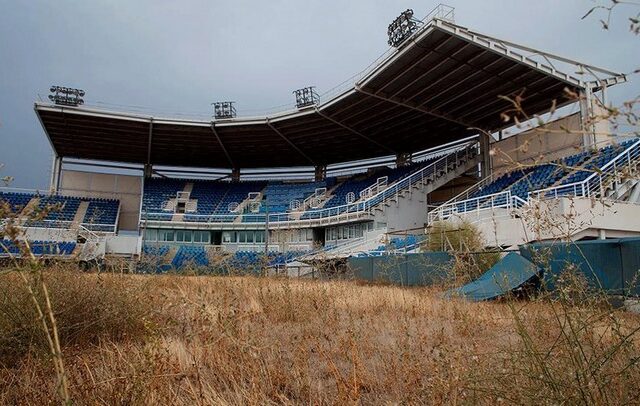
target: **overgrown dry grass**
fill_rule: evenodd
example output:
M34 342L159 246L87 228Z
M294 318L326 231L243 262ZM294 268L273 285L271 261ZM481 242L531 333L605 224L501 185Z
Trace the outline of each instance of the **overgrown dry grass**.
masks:
M0 275L0 364L10 366L27 355L39 356L50 351L29 286L35 294L37 302L41 304L45 302L44 293L35 287L40 285L42 277L46 285L56 321L59 338L62 346L68 347L75 346L82 347L93 344L100 339L120 340L145 336L151 325L151 307L146 298L146 292L143 284L130 284L126 279L99 275L84 275L68 265L59 264L49 272L41 272L36 268L24 267L21 271L8 272Z
M306 281L249 277L209 277L98 275L59 270L45 272L56 306L70 395L75 404L258 404L281 403L329 404L358 403L493 403L500 401L523 403L623 403L637 401L640 372L632 358L640 355L637 339L619 340L639 325L638 316L607 309L602 318L600 307L570 308L576 314L566 315L561 305L544 301L471 304L466 302L441 300L437 289L361 285L353 282ZM21 350L19 360L0 369L0 404L42 404L56 401L56 374L47 357ZM583 350L595 356L590 381L584 382L576 377L575 352L571 340L562 338L568 322L589 321L590 331L580 332L585 340ZM63 332L87 318L96 321L105 320L104 326L92 324L70 337ZM96 300L110 297L115 294L101 309ZM598 396L600 383L606 383L606 395ZM130 308L133 314L122 314L122 308ZM73 295L61 301L60 294ZM6 283L0 289L9 294ZM64 314L78 312L74 318Z

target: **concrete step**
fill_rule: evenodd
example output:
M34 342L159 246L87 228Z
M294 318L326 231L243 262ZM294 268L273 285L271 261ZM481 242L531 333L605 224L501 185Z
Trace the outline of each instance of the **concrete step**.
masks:
M84 220L85 216L87 213L89 205L89 202L85 201L81 202L72 221L72 227L81 224ZM89 212L90 216L95 215L99 215L99 213L90 213ZM91 220L88 221L91 222Z

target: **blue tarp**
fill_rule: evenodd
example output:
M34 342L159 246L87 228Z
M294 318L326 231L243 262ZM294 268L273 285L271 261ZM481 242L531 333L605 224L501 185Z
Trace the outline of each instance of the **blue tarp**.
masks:
M472 300L486 300L500 296L509 291L520 287L535 276L543 275L542 285L544 289L553 290L558 277L565 271L578 272L585 276L592 288L601 289L610 294L630 296L640 296L640 238L624 238L618 239L571 242L536 243L520 246L521 256L514 253L508 255L476 281L457 289L447 292L447 294L462 294ZM383 281L408 286L429 285L443 281L453 265L453 258L446 252L431 252L427 253L349 259L349 264L356 278L371 281Z
M503 296L538 278L539 274L539 268L535 265L517 253L512 252L508 254L480 277L476 280L461 287L447 291L444 296L448 298L453 297L461 297L473 301L481 301L495 299Z
M623 238L618 239L565 242L537 243L522 246L520 250L523 256L535 263L545 272L543 287L549 290L553 290L559 277L565 272L569 271L582 273L591 288L604 290L607 294L637 296L640 292L638 273L640 269L640 238Z

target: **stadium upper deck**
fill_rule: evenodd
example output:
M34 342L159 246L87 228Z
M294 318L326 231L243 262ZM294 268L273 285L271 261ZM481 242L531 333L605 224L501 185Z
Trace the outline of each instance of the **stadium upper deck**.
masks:
M435 18L428 21L348 90L331 99L312 106L264 117L201 121L163 118L127 113L36 103L35 109L57 157L156 165L221 168L255 168L316 166L383 156L411 153L484 132L493 133L506 126L499 113L512 108L511 103L500 96L523 96L523 107L530 115L547 112L555 99L558 106L577 101L566 99L566 91L594 91L625 80L625 76L580 64L576 65L604 72L609 78L591 82L566 74L514 51L531 49L476 33L446 20ZM574 62L560 57L553 57L564 62ZM537 53L548 59L551 54Z

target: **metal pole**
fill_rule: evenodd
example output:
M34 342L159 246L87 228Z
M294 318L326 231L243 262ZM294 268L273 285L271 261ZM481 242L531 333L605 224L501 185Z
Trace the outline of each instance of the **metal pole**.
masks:
M268 257L269 241L269 208L267 199L267 195L264 195L263 199L265 203L266 211L265 232L265 257Z

